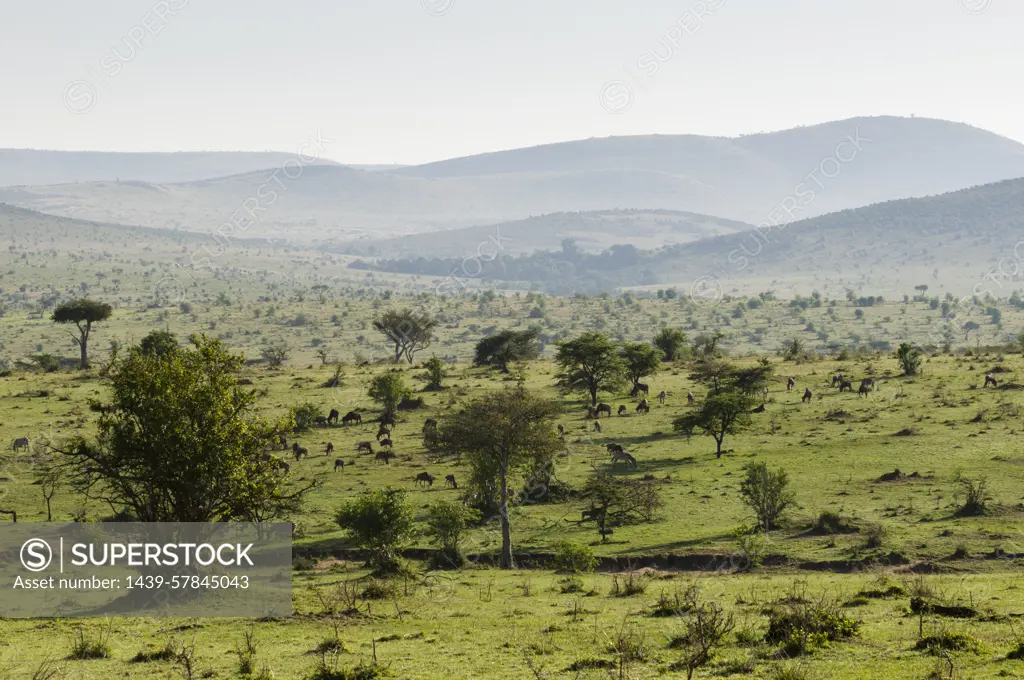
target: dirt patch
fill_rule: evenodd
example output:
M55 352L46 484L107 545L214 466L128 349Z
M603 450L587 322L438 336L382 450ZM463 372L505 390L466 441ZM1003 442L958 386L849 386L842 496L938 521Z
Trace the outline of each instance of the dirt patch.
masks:
M915 436L919 434L918 430L914 428L905 428L893 434L893 436L898 437L902 437Z

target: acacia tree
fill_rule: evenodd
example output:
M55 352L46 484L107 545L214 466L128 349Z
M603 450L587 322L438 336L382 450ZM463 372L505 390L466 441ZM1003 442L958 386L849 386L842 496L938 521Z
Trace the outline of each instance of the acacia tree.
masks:
M579 391L590 394L592 405L597 405L597 395L599 391L611 391L621 386L625 380L627 367L617 350L615 343L601 332L588 332L573 340L558 343L556 362L561 370L557 377L559 386L568 392Z
M509 363L516 361L525 361L535 359L540 355L539 339L540 329L536 327L520 331L509 329L503 330L496 334L482 339L476 344L474 364L478 366L491 366L499 369L503 373L509 373Z
M664 353L658 348L647 343L639 342L628 342L623 345L620 355L626 367L625 371L628 378L632 381L634 390L640 380L648 376L655 374L660 367Z
M716 441L716 457L720 458L722 454L722 446L725 436L739 432L750 425L749 412L753 405L753 399L744 393L734 390L727 390L709 395L697 411L681 416L673 421L674 429L688 436L699 430Z
M373 321L373 327L388 338L395 348L394 362L399 362L404 355L409 364L413 363L415 353L428 347L431 343L434 332L439 322L425 315L420 316L407 308L402 310L390 310L386 311Z
M458 456L471 467L474 475L497 490L498 512L502 536L501 567L513 569L512 544L509 514L510 483L532 470L550 466L556 453L561 450L561 443L556 435L553 420L560 411L558 404L532 394L520 386L496 391L472 401L460 412L443 418L437 428L437 442L442 443L447 452Z
M662 351L665 361L672 362L680 357L687 341L687 335L681 330L664 327L654 337L652 341L653 345Z
M271 422L257 415L258 393L238 385L238 373L244 363L243 356L231 354L221 341L192 335L191 346L162 355L131 347L123 357L116 349L106 373L111 395L108 403L93 403L93 410L100 412L95 439L77 436L55 450L63 454L62 466L70 486L86 498L104 503L115 513L125 512L139 522L185 522L252 521L258 517L275 517L295 509L309 490L319 485L318 477L296 489L287 489L288 476L278 458L262 455L265 447L277 441L277 432L292 425L289 421Z
M88 369L88 343L93 324L108 320L112 314L112 307L108 304L83 298L58 306L51 315L52 322L61 323L74 323L79 331L77 338L72 332L72 337L80 349L80 369Z

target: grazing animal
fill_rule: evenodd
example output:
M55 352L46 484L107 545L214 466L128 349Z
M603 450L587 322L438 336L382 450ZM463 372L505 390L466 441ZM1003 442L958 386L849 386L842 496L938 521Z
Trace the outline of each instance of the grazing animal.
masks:
M391 438L384 438L379 440L379 445L388 449L391 449L393 445Z
M598 417L602 413L606 413L610 418L612 414L612 409L610 405L605 403L597 404L597 406L595 410Z
M431 418L427 418L424 423L422 430L424 434L431 430L436 430L438 425L437 420Z
M379 419L379 423L383 426L387 426L392 429L396 426L396 422L393 416L389 414L383 414Z
M293 448L293 453L296 461L300 461L302 457L308 457L308 450L304 447L298 446L296 443Z
M327 418L323 416L316 416L314 420L316 424L325 427L327 426Z
M432 487L435 477L429 474L429 472L421 472L416 476L415 480L418 486L419 484L424 483L429 486Z
M792 377L788 377L787 380L787 391L790 391L795 385L795 381Z
M388 428L382 425L378 430L376 437L379 442L382 438L390 437L391 432Z
M632 455L624 451L613 453L611 460L611 465L614 465L619 462L622 462L634 468L637 466L637 461Z
M636 412L645 414L649 413L650 408L646 398L640 401L636 408Z
M618 416L622 416L626 414L628 410L626 406L624 405L620 405L618 409Z
M378 462L382 462L385 464L389 464L390 454L389 452L382 450L375 453L375 460Z
M687 401L689 405L693 405L695 401L695 398L692 392L688 392L687 395Z
M750 411L752 413L761 413L765 412L766 408L765 404L763 402L762 404L755 408Z
M361 424L362 420L361 414L355 411L350 411L342 417L342 424L347 426L351 423Z
M858 397L862 396L867 397L870 391L867 385L862 383L858 389Z
M595 407L589 405L586 407L587 413L587 419L593 419L598 417L597 412Z
M288 447L287 437L283 434L279 434L278 437L279 444L281 445L282 450L286 450Z
M332 452L333 454L334 448L333 443L329 442L328 442L326 446L325 455L329 456Z
M357 448L357 452L365 451L370 454L374 454L372 447L371 442L367 441L363 441L358 443Z
M282 471L286 473L290 473L290 466L287 462L281 461L280 460L279 465L279 466Z
M620 444L616 443L610 443L606 445L606 448L610 454L622 453L624 450Z
M630 394L630 396L634 397L638 396L642 391L646 396L649 392L649 386L646 384L637 382L634 386Z
M805 390L804 394L802 398L802 402L808 403L811 401L812 397L812 393L809 388L805 388Z
M330 424L337 424L340 414L338 410L332 408L328 415L327 422Z
M843 382L844 378L843 378L842 374L834 374L831 381L831 387L835 387Z
M28 449L29 445L29 439L26 437L20 437L13 440L12 447L14 451L18 451L22 448Z
M594 420L593 423L593 427L596 432L600 433L602 432L601 425L599 420Z
M845 390L853 391L852 385L852 381L844 379L842 379L839 385L839 391L842 392Z
M565 430L564 425L558 423L557 427L557 431L559 435L564 436L565 432Z
M986 389L990 384L994 387L998 387L998 382L996 378L991 374L986 374L984 386ZM27 439L26 444L27 446Z
M860 388L866 388L870 390L876 388L876 382L874 378L866 378L861 380Z
M445 478L445 487L450 488L457 489L458 485L454 474L448 474Z
M339 458L335 460L334 467L334 471L336 472L339 468L343 470L345 466L344 460L340 458Z
M667 396L667 394L664 390L659 393L657 398L658 398L660 404L664 406Z

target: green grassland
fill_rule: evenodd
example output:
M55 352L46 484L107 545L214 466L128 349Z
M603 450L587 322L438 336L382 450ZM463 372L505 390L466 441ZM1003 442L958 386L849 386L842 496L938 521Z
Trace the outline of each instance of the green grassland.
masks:
M270 416L308 402L323 411L363 409L364 425L314 428L297 437L312 455L291 465L295 485L319 475L324 480L297 517L296 554L313 558L316 568L295 571L295 618L254 623L259 658L280 678L303 678L317 658L308 652L337 628L345 666L372 658L376 639L376 657L399 678L619 677L619 669L566 670L578 662L611 663L618 638L643 639L647 651L621 677L685 677L667 643L686 617L650 617L656 599L698 579L705 596L734 612L741 627L766 630L764 608L798 589L848 602L883 578L909 591L920 575L949 602L968 603L980 613L969 620L923 617L926 631L969 631L985 644L982 652L954 654L955 677L1024 677L1022 662L1003 658L1016 644L1011 625L1024 606L1015 582L1024 550L1024 457L1020 452L1022 355L1008 346L1024 326L1024 312L1005 301L981 301L1000 312L999 323L982 314L967 341L958 333L950 353L941 352L941 311L926 300L891 301L860 308L846 299L814 306L786 301L725 299L713 304L631 295L556 298L523 291L497 295L467 288L445 298L432 294L445 280L351 271L342 257L254 243L228 248L212 270L186 271L173 265L200 244L193 236L169 231L134 245L118 227L99 225L90 233L73 228L11 233L0 273L0 356L7 368L0 385L0 508L17 510L19 523L46 520L35 464L41 447L95 427L88 401L105 395L101 373L111 342L134 342L154 328L168 328L182 339L199 331L221 339L251 360L243 371ZM356 612L330 613L341 582L370 583L333 519L343 499L388 484L406 489L419 521L430 502L460 497L441 483L447 473L462 479L464 467L431 461L422 445L421 423L519 378L562 404L567 448L557 459L557 479L576 488L595 470L610 470L605 444L619 442L638 458L637 470L615 469L614 475L655 478L665 500L657 521L623 526L602 543L592 524L580 524L581 501L515 507L512 515L514 547L522 560L545 555L563 538L590 545L600 558L620 558L620 569L654 566L643 594L614 597L610 561L584 579L583 593L562 593L561 576L543 568L501 573L480 560L461 572L430 573L418 561L382 600L357 599ZM696 390L685 362L665 366L646 382L669 397L645 416L634 413L635 400L623 393L601 395L611 406L627 405L628 415L602 419L602 433L595 432L578 395L562 395L554 387L553 342L598 329L619 340L648 340L663 326L683 328L691 336L720 330L730 359L745 366L769 356L776 373L766 404L749 431L727 438L721 460L710 438L677 436L670 422L687 410L686 393ZM236 649L250 621L116 619L84 622L92 637L108 631L111 658L62 662L66 678L181 678L172 662L128 663L141 649L194 640L202 677L238 678ZM908 614L909 595L863 601L845 610L864 622L859 636L797 660L811 678L920 677L948 666L946 660L914 649L921 620ZM743 467L752 460L787 469L799 505L765 545L765 566L740 574L735 528L753 521L738 492ZM0 676L31 678L43 659L67 657L79 621L3 620L0 627ZM92 370L33 371L30 357L46 352L71 359L77 351L64 329L48 321L51 299L67 299L73 292L113 303L114 317L96 327L91 342ZM386 466L355 450L357 442L373 439L375 407L365 392L374 374L397 369L406 373L426 408L401 413L393 438L397 458ZM412 365L388 365L389 348L370 323L382 309L411 307L441 319L437 339ZM474 342L494 330L535 325L542 328L544 356L505 376L470 364ZM699 676L767 677L787 663L774 658L772 645L743 646L733 640ZM963 478L986 479L990 510L982 516L959 516ZM453 360L444 390L423 393L418 363L434 354ZM905 340L930 348L920 375L902 378L892 349ZM65 491L54 498L54 520L109 515ZM865 398L828 386L835 372L878 379L878 389ZM841 514L856 531L828 535L813 528L823 510ZM466 552L487 555L497 543L486 525L469 533ZM291 354L280 369L259 362L262 348L283 341ZM343 366L343 386L321 387L335 370L315 356L320 347ZM808 354L798 361L783 361L779 349L797 337ZM685 556L706 556L712 571L687 572ZM416 487L412 479L425 469L439 479L431 488ZM9 442L25 435L33 442L29 451L12 452ZM983 388L985 374L996 371L1002 388ZM794 376L796 388L787 391L784 376ZM335 473L337 456L351 464ZM428 548L426 536L410 547Z

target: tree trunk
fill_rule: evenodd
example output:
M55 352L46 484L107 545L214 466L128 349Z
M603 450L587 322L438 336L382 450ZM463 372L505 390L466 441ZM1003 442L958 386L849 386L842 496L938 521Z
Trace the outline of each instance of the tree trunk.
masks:
M592 399L592 406L596 406L598 402L597 395L597 387L591 387L590 392Z
M716 458L720 458L722 454L722 447L723 439L716 438Z
M87 344L87 338L83 335L79 342L80 348L80 368L84 370L88 369Z
M510 526L508 514L508 499L507 470L503 467L500 471L500 503L499 512L502 536L502 548L500 564L501 568L506 569L514 569L514 564L512 554L511 537Z

